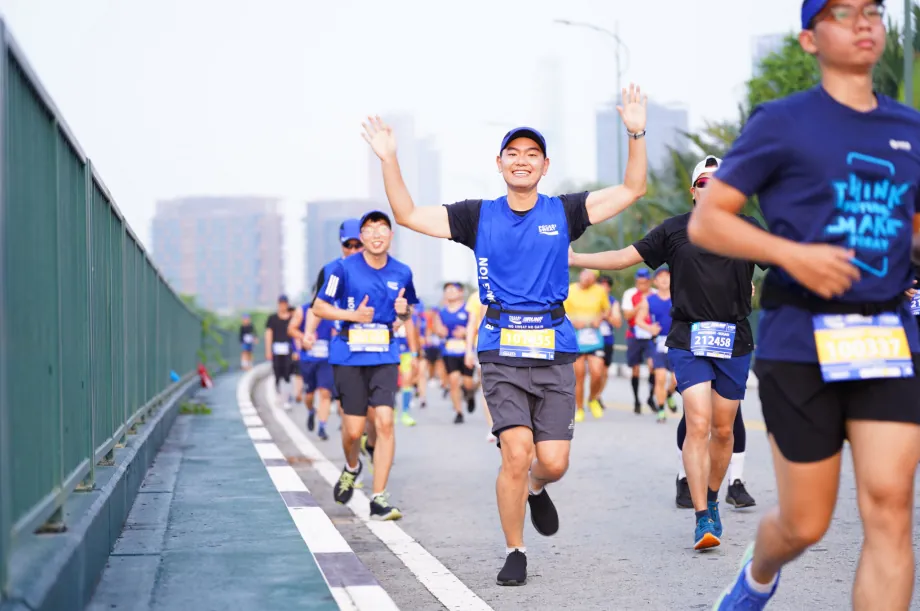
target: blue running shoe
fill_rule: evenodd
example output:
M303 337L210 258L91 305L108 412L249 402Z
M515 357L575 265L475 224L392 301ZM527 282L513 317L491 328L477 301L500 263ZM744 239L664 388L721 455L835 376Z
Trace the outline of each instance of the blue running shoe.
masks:
M694 538L695 542L694 547L695 550L703 550L719 546L720 542L719 537L714 533L715 527L713 520L709 517L700 517L697 522Z
M719 502L708 502L708 509L710 517L714 524L714 534L721 539L723 532L723 527L719 512Z
M760 611L765 609L767 603L777 590L779 579L779 574L769 593L762 593L754 591L747 583L745 574L753 556L754 544L750 544L742 560L740 571L733 583L722 593L713 607L713 611Z

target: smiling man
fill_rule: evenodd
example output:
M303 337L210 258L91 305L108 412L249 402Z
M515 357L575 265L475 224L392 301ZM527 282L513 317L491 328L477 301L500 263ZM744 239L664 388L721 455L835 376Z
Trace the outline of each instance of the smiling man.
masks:
M646 100L632 84L618 109L630 139L628 160L623 184L592 192L551 197L538 193L538 182L549 170L546 141L538 131L524 126L510 131L503 138L495 165L507 184L507 194L492 200L468 200L445 206L416 206L401 177L392 130L377 117L370 118L363 135L381 161L387 195L397 223L421 233L462 243L475 252L480 300L486 307L477 340L483 392L491 412L503 459L496 486L501 522L506 541L506 561L496 580L501 585L523 585L528 577L523 532L527 505L536 531L549 537L559 530L558 514L544 486L560 479L568 467L575 412L575 378L573 364L579 354L576 333L563 308L569 289L567 254L569 243L581 236L590 225L613 218L645 194L647 167L645 142Z

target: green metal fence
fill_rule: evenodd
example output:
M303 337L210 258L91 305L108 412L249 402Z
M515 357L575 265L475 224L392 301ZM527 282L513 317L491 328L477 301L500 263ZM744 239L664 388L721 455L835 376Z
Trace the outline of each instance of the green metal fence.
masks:
M230 365L238 361L238 344L230 334L204 335L201 319L184 304L155 267L19 50L0 21L0 304L0 586L8 593L7 563L18 536L40 528L53 529L61 527L63 502L70 493L92 488L97 464L111 464L115 449L175 386L169 372L190 376L197 366L199 349L213 343Z

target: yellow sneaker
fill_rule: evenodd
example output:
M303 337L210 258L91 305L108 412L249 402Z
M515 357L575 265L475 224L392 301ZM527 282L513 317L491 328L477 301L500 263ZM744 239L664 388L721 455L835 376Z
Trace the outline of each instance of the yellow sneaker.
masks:
M574 420L577 423L583 422L585 420L585 416L584 409L582 408L577 408Z
M589 402L589 408L592 414L595 419L601 418L603 415L603 408L598 400L594 399Z
M417 424L416 420L407 412L403 412L401 416L401 423L405 426L410 426L408 427L414 426Z

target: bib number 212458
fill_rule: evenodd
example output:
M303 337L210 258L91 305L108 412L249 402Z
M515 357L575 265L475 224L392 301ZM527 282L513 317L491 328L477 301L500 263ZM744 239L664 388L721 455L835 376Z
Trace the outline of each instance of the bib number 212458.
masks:
M713 322L696 322L691 324L691 352L696 356L727 359L732 357L733 347L737 325L731 323Z

